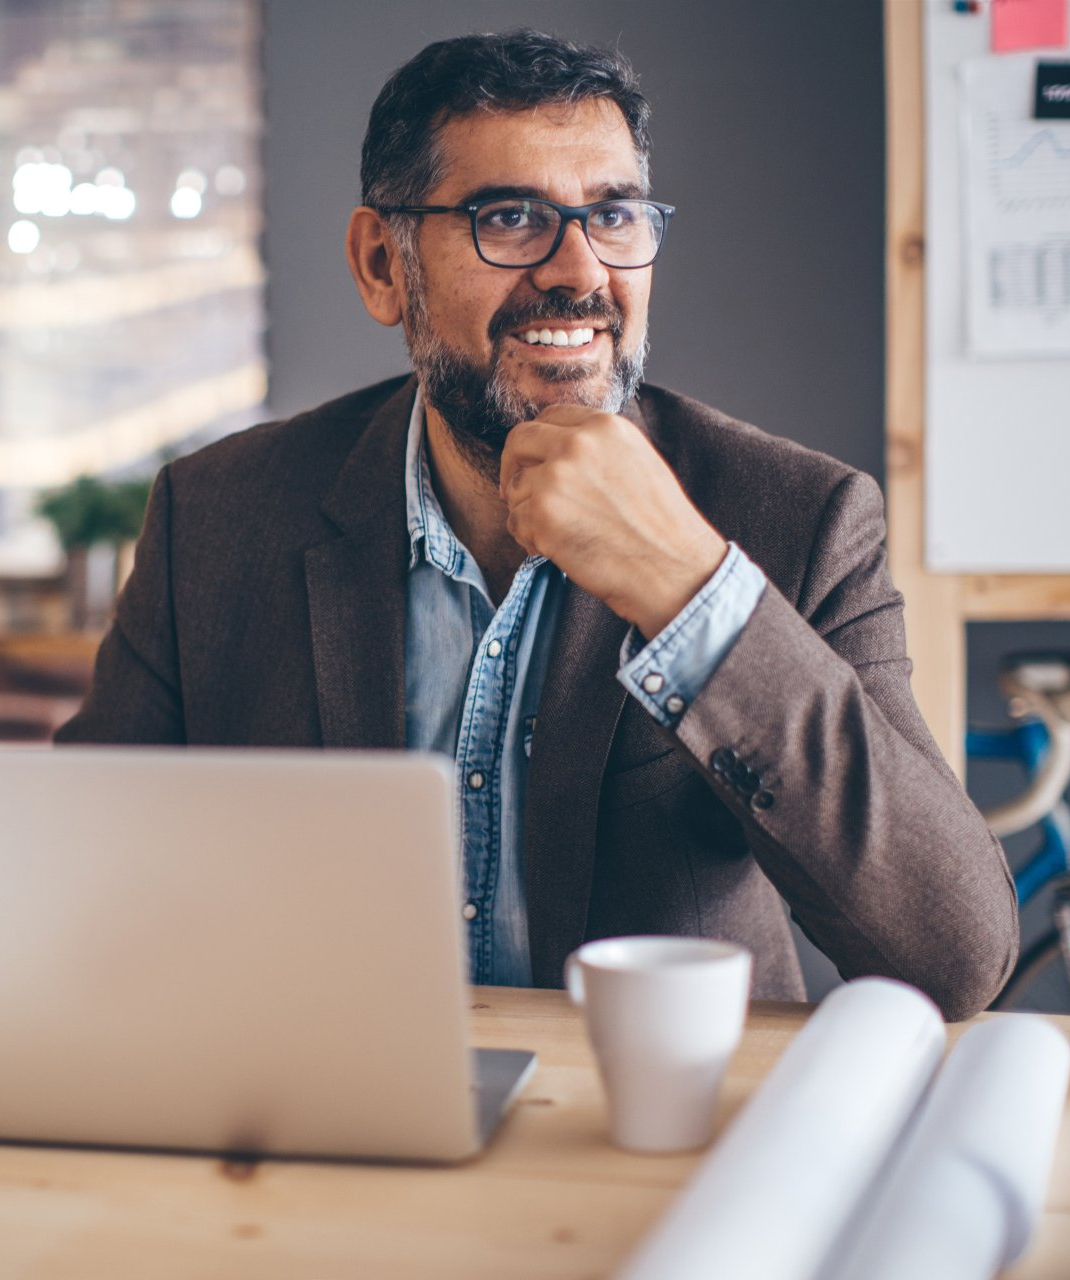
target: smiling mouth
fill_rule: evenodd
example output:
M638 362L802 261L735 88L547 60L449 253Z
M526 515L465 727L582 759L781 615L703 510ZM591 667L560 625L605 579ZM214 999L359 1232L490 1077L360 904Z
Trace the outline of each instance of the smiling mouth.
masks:
M532 328L514 335L518 339L530 346L544 346L558 348L580 348L591 344L598 330L592 328L558 329L544 328Z

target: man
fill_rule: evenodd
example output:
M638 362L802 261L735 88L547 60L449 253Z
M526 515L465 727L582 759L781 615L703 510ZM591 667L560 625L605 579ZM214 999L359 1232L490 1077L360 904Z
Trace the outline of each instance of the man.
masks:
M950 1018L973 1014L993 997L1014 960L1016 901L999 848L935 749L910 696L899 598L883 567L881 495L867 476L641 381L652 270L673 211L648 197L648 107L620 57L521 32L433 44L395 74L375 102L363 153L364 204L352 214L348 262L369 312L384 325L403 324L416 374L226 440L164 469L153 494L133 576L120 601L85 708L60 735L61 740L432 748L455 756L473 979L557 986L565 954L586 937L643 932L706 934L734 939L754 950L756 995L799 999L804 989L778 890L803 928L847 976L878 972L926 989Z

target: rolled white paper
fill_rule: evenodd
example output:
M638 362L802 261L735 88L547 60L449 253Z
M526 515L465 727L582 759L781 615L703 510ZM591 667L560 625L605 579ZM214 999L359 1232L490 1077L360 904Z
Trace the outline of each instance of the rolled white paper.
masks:
M830 1280L986 1280L1023 1254L1042 1211L1070 1073L1070 1046L1062 1034L1039 1017L1014 1014L971 1027L956 1046L873 1201L862 1214L854 1238L822 1276Z
M945 1045L945 1026L934 1004L913 988L887 980L867 977L838 988L825 999L650 1236L617 1275L623 1280L811 1280L867 1189L936 1070Z

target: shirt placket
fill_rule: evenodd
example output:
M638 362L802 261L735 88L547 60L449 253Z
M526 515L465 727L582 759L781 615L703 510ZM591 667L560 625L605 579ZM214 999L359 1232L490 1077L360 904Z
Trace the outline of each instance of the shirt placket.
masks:
M517 635L532 582L532 567L524 564L518 572L505 600L484 632L475 654L464 705L457 752L460 830L466 857L467 894L463 913L468 924L470 965L474 982L488 981L493 967L494 935L493 909L500 864L500 814L504 740L516 676L515 661Z

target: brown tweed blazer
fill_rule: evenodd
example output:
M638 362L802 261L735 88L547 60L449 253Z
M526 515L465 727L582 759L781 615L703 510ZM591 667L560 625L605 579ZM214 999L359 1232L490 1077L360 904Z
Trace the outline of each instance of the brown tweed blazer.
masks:
M796 1000L804 992L780 894L802 927L846 976L883 973L927 990L950 1018L969 1016L990 1001L1008 972L1018 947L1015 899L1001 851L934 746L911 697L899 597L885 569L881 496L873 480L833 460L771 436L672 393L647 385L632 410L699 508L762 567L771 582L742 635L672 734L658 726L614 678L626 625L597 600L570 584L546 682L531 757L525 832L525 866L534 980L559 986L564 956L586 938L622 933L687 933L731 938L754 950L756 995ZM231 437L164 468L155 486L132 575L100 652L93 689L60 741L399 748L404 746L404 641L407 557L403 456L414 383L396 379L295 417Z

